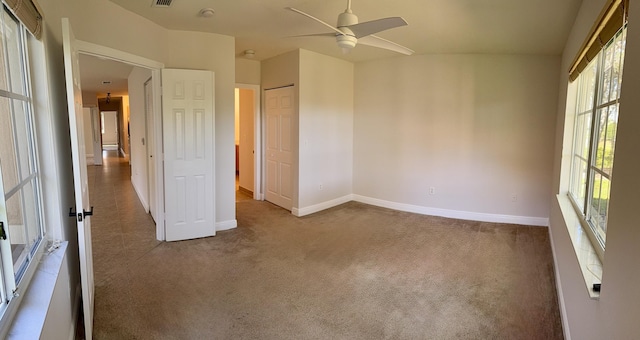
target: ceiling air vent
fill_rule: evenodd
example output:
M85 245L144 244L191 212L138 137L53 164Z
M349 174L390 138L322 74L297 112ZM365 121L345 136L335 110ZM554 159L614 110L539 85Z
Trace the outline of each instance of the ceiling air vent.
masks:
M171 6L173 0L152 0L152 7L156 7L167 8Z

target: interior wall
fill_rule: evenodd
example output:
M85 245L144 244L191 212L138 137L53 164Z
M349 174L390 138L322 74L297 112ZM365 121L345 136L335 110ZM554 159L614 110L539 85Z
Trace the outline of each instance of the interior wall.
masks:
M151 71L140 67L134 67L128 77L129 101L130 113L129 122L131 155L130 153L131 167L131 181L138 196L145 210L149 210L148 184L147 155L147 147L145 105L144 83L151 78Z
M299 200L297 215L303 215L348 201L352 192L353 162L354 65L346 61L305 50L300 50L299 113Z
M255 107L253 90L240 88L235 90L238 92L238 99L239 137L239 186L244 189L253 192L254 190L254 138L254 111Z
M98 105L97 93L93 92L89 92L83 91L82 94L83 107L97 107Z
M640 169L637 147L640 143L640 117L636 114L640 109L640 98L636 95L640 85L640 7L632 4L629 9L629 18L620 105L619 121L616 139L614 173L612 180L608 216L606 249L603 263L602 288L599 300L590 300L558 201L552 196L552 212L550 227L560 290L560 301L565 310L565 330L572 339L635 339L640 333L640 325L636 317L640 312L640 292L638 288L640 277L637 260L640 256L640 230L637 226L637 210L640 205L640 183L638 176ZM566 177L570 168L568 161L570 147L563 148L563 140L570 140L564 133L572 128L573 121L564 118L569 67L607 0L584 0L563 53L560 83L560 102L558 106L553 193L558 195L559 200L566 199L566 181L560 179Z
M236 66L235 71L236 79L236 83L259 85L261 81L261 63L260 61L245 59L247 58L236 58Z
M475 213L479 216L508 217L520 223L545 224L549 215L549 188L553 163L553 141L558 91L557 77L561 58L552 56L498 55L420 55L409 57L400 57L356 64L355 73L354 162L354 194L374 199L443 211L459 214Z
M91 108L87 107L83 107L83 121L84 127L85 145L85 149L87 161L87 165L93 164L94 151L93 144L93 132L92 125Z

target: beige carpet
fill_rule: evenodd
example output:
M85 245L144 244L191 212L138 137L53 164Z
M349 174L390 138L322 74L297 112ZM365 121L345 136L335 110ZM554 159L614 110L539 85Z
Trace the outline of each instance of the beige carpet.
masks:
M562 339L562 332L556 296L549 239L546 228L462 221L393 211L352 202L308 217L298 218L273 205L240 196L237 205L238 228L211 238L169 243L155 242L152 221L144 212L129 183L127 164L111 158L109 165L91 170L95 216L93 223L96 278L95 339Z

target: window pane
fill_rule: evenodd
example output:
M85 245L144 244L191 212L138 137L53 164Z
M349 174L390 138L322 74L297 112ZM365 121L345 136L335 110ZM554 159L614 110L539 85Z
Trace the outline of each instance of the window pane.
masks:
M593 105L594 96L595 92L596 66L597 66L596 60L591 62L584 71L580 74L579 81L580 83L578 97L579 95L577 113L590 112Z
M18 184L17 154L15 149L13 126L11 115L10 100L0 96L0 165L2 168L2 178L5 192L8 192L17 186Z
M26 263L28 251L27 246L27 239L22 202L22 192L19 191L6 200L7 214L9 227L7 231L11 242L11 250L14 267L14 273L16 276L16 282L18 282L21 272L22 274L23 267Z
M4 39L6 42L6 56L8 60L10 84L11 84L10 92L25 95L25 82L20 34L20 27L17 21L5 10L3 13L3 29Z
M586 192L587 176L587 162L577 157L574 157L574 161L572 175L572 183L571 192L576 202L583 212Z
M26 102L15 99L12 100L13 104L16 139L16 143L18 150L20 176L20 180L26 179L32 172L32 167L30 155L31 151L31 144L28 132L29 121L25 111Z
M4 34L0 34L0 90L3 90L8 91L9 89L7 84L7 80L8 74L5 70L5 59L4 38ZM2 12L4 12L4 9L2 9Z
M595 174L593 184L593 194L591 200L592 200L589 211L589 220L598 238L604 243L606 231L607 212L608 208L610 187L610 181L599 174Z
M40 216L38 212L39 203L36 198L37 197L35 178L25 184L22 190L24 201L24 208L26 224L25 223L26 242L31 252L41 239L41 225Z
M610 176L611 176L613 167L615 142L617 130L618 110L618 103L609 107L607 111L607 127L605 133L606 137L604 141L604 145L603 164L601 170Z
M600 92L598 98L598 103L600 104L605 103L609 101L611 80L612 73L613 53L613 49L609 48L604 50L603 70L601 71L600 86Z
M597 168L602 169L603 162L605 150L605 145L607 122L608 122L607 118L608 108L598 110L598 114L597 118L598 120L597 124L597 129L595 132L594 140L596 141L595 148L596 148L595 159L593 165Z

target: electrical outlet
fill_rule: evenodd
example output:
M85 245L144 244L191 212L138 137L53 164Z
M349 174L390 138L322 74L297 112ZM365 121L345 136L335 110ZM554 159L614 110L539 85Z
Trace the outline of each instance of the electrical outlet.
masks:
M323 185L321 182L319 185L319 190L323 190Z
M513 202L517 202L518 198L517 194L512 194L511 197L511 201Z
M429 193L430 195L434 195L435 193L435 187L430 187L429 189Z

